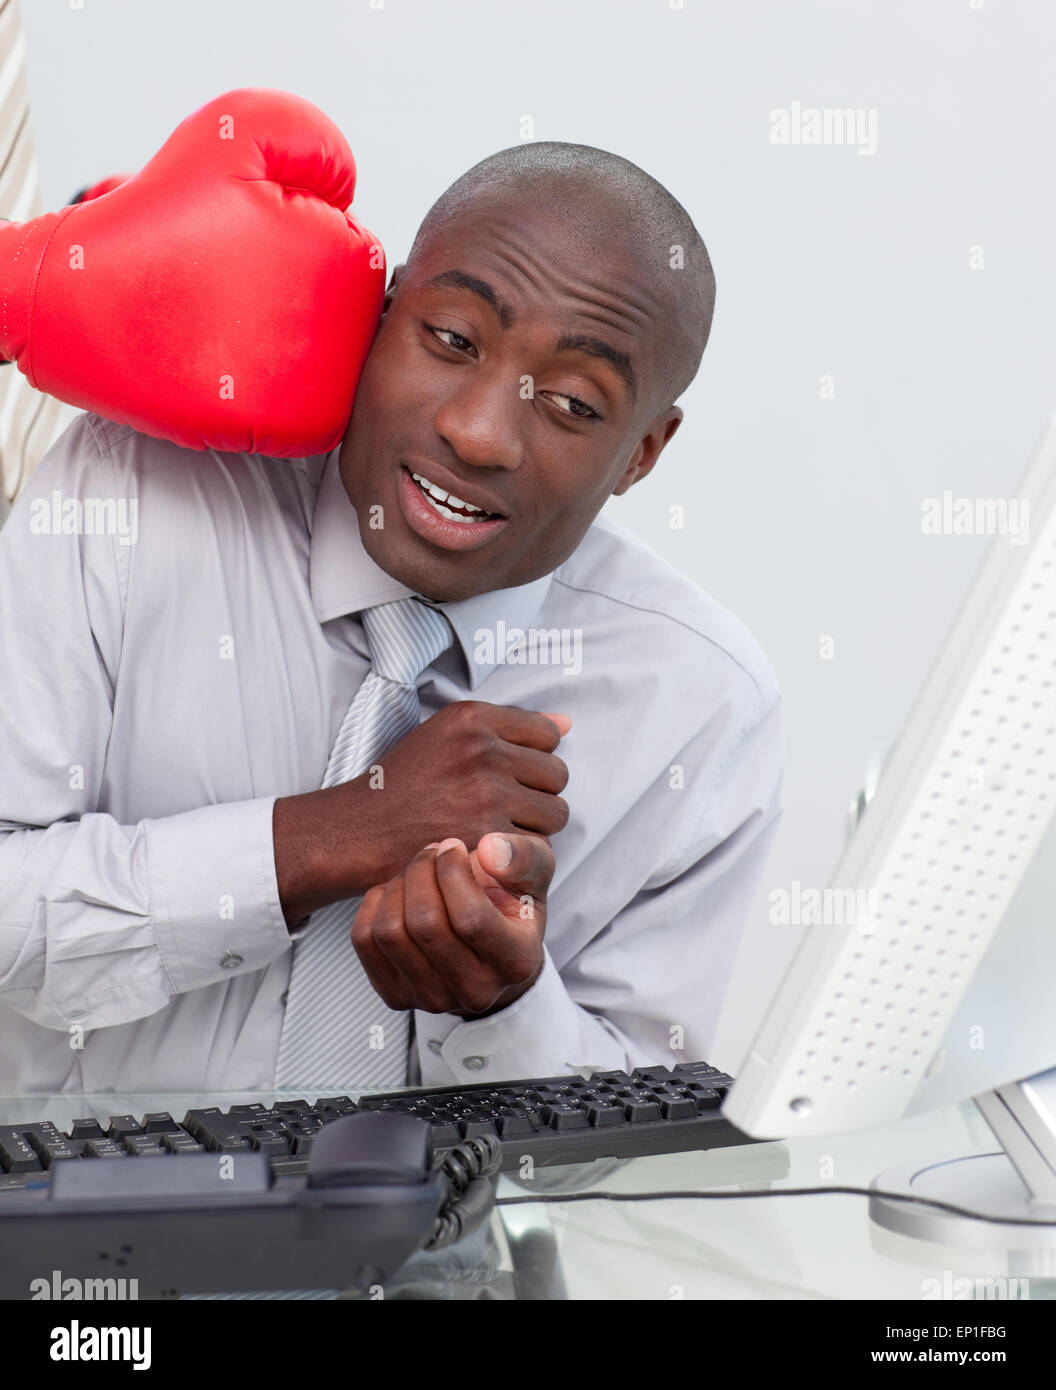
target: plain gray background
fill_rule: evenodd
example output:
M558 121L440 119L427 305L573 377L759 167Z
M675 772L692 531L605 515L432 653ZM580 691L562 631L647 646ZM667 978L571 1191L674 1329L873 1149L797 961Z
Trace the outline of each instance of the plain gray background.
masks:
M1026 0L751 0L721 5L706 0L390 0L111 0L23 0L31 103L46 207L57 207L99 176L138 169L191 110L232 87L258 85L291 89L320 105L349 137L360 170L355 209L397 263L431 201L472 162L521 138L523 116L533 117L535 138L579 141L613 150L644 166L687 207L707 243L717 272L719 304L699 378L681 399L686 421L650 478L608 508L747 623L774 664L785 692L788 748L784 819L752 916L711 1060L735 1070L799 932L768 924L768 892L793 882L823 888L845 839L848 801L897 732L986 546L983 538L921 535L921 502L950 488L956 496L1008 496L1056 400L1053 155L1056 7ZM877 153L867 157L846 146L776 146L769 141L771 109L802 106L876 108ZM685 507L685 529L669 529L671 505ZM834 399L818 398L822 375L834 377ZM971 247L983 247L984 270L969 269ZM823 635L834 639L834 659L819 656Z

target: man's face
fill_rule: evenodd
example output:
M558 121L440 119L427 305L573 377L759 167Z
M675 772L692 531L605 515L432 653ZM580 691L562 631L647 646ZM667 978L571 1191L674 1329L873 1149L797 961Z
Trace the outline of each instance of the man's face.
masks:
M655 413L664 368L666 304L617 226L602 240L568 230L557 207L541 208L521 193L481 197L449 220L391 285L384 316L363 372L340 456L341 477L357 513L363 546L378 565L410 589L439 602L524 584L552 571L573 552L604 502L646 474L682 417L677 406Z

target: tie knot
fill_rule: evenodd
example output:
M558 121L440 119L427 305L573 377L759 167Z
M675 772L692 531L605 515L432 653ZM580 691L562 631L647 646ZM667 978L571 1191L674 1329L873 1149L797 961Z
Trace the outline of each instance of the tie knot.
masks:
M380 676L401 685L414 686L420 673L454 641L454 633L445 615L412 597L374 606L363 611L362 618L371 653L373 670Z

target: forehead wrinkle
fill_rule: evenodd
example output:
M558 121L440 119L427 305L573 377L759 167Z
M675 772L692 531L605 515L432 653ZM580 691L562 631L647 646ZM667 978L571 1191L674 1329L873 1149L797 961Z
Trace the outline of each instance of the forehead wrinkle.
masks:
M661 296L651 291L644 277L614 268L605 279L588 278L578 283L573 272L564 270L542 259L517 221L493 212L482 221L482 230L493 242L481 248L483 253L495 255L514 279L520 278L540 293L547 283L555 285L568 297L582 297L582 289L593 289L601 303L639 328L645 327L647 320L661 310ZM620 246L634 257L634 242Z
M554 266L547 266L515 232L503 232L495 236L495 245L486 248L485 253L495 256L515 281L524 280L539 294L552 285L568 299L574 301L579 312L619 331L634 333L645 329L663 312L661 297L648 293L648 287L627 274L615 271L605 281L588 278L578 281L570 274ZM594 291L596 299L588 299L584 291ZM613 319L607 320L600 311L608 310Z

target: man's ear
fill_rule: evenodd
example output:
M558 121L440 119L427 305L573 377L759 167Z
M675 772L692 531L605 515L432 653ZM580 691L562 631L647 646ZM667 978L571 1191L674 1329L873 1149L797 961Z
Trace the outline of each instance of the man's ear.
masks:
M406 263L399 263L393 267L383 303L383 314L389 309L393 295L406 268Z
M674 404L653 422L649 430L639 443L612 494L621 495L651 471L663 449L675 433L684 416L682 409Z

